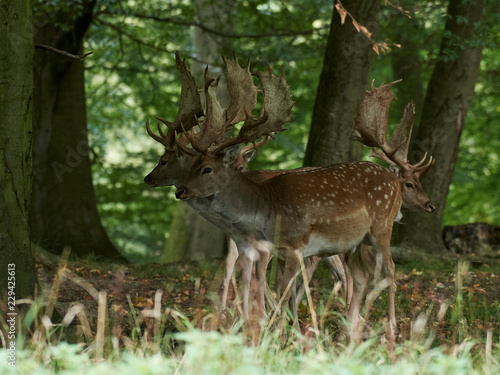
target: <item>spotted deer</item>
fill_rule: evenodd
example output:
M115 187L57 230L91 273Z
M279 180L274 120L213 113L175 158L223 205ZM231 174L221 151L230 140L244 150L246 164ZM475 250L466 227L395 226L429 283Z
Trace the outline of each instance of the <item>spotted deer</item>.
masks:
M303 172L304 171L317 169L320 167L305 167L289 170L254 170L248 171L246 167L247 163L251 160L257 149L268 141L270 137L264 137L261 141L241 148L240 153L231 168L245 172L248 177L257 182L266 180L282 174L289 173ZM337 255L333 255L324 259L332 272L342 284L344 294L346 301L350 301L352 293L352 279L348 271L343 262L343 257ZM234 269L235 264L238 258L238 253L235 242L229 239L228 255L226 261L226 271L224 281L224 287L221 299L221 308L225 308L227 299L229 285ZM306 261L306 270L307 280L310 280L315 270L320 258L312 257L310 261ZM305 290L304 283L302 283L297 294L297 303L299 302ZM275 301L268 295L271 306L275 308ZM247 264L244 263L239 265L243 270ZM278 275L278 280L280 279L280 275ZM268 292L268 286L265 291Z
M408 210L432 213L435 209L421 185L419 180L435 162L431 157L427 165L422 166L426 156L416 165L410 165L406 158L409 142L411 136L415 112L413 101L405 108L405 116L393 136L388 148L384 148L388 154L374 150L371 156L376 157L389 164L390 168L398 177L401 185L402 195L402 207ZM376 147L377 144L385 145L383 141L388 128L379 124L387 124L387 112L389 105L393 98L389 91L390 86L374 93L369 93L363 101L360 106L353 131L352 139L357 140L369 146ZM345 284L347 303L352 299L352 278L348 269L346 269ZM320 259L312 257L311 261L307 263L307 276L310 281ZM301 299L305 289L303 283L297 293L297 304ZM373 258L369 248L364 248L364 259ZM371 134L366 133L367 124L371 124ZM392 157L390 153L391 149L399 149ZM400 221L402 214L398 214L396 222ZM373 278L373 269L369 272ZM373 104L381 100L381 104Z
M152 131L147 120L146 127L148 134L166 148L158 164L144 179L145 183L153 187L162 186L174 186L178 187L188 174L194 159L193 154L180 152L175 140L177 134L190 129L198 124L199 119L204 117L204 113L196 84L184 61L181 60L180 55L176 52L176 65L182 77L182 88L179 109L175 121L171 122L158 118L158 135ZM249 287L256 258L263 258L259 264L263 268L267 268L267 263L271 255L269 248L249 237L244 241L240 241L240 247L228 236L228 246L229 250L226 266L221 303L221 310L226 308L228 289L237 258L242 269L243 289L243 316L246 320L249 315ZM227 69L228 86L232 102L226 112L235 121L241 121L237 111L248 110L245 106L251 105L250 111L256 103L257 89L253 84L253 79L248 67L241 69L235 55L234 61L223 59ZM202 216L228 233L226 225L221 222L219 216L211 213L210 205L205 198L189 200L188 204L192 207ZM233 165L235 169L244 170L247 163L253 155L254 151L268 140L268 136L260 141L242 149L238 158ZM258 279L259 291L258 296L259 314L264 316L262 294L265 294L270 304L275 304L265 281L265 269L262 269ZM257 181L261 181L290 171L255 171L247 172L249 177ZM211 85L212 81L206 76L206 85L205 90L207 102L212 103L216 100L214 88L216 84ZM207 116L213 116L223 111L208 104ZM162 131L160 122L167 126L168 130L166 134ZM335 272L338 276L343 274L343 268L339 267ZM178 142L186 141L187 137L180 137ZM252 247L249 243L258 245Z
M358 245L370 245L375 253L380 256L387 275L389 287L389 340L395 341L394 266L389 248L393 224L401 208L404 190L419 186L412 183L402 185L397 175L378 164L367 162L340 164L308 171L283 174L265 181L257 182L231 167L238 156L242 143L254 142L264 136L281 132L284 124L289 121L293 103L287 85L276 85L266 99L264 82L286 82L283 71L278 77L270 70L256 73L264 87L264 100L260 114L256 117L247 110L243 124L235 137L228 137L216 129L227 126L227 116L205 120L200 132L189 136L190 148L179 143L179 147L183 152L196 156L188 178L176 192L176 198L186 201L199 198L209 198L213 210L219 213L221 219L230 225L234 238L242 235L261 240L274 241L280 257L285 263L279 294L283 293L283 300L290 304L292 313L296 314L295 279L300 267L300 258L315 256L323 257L346 252L357 252ZM386 140L387 122L375 121L374 117L358 116L358 120L369 121L355 124L355 137L367 145L381 148L377 155L383 157L402 168L414 168L414 175L422 174L432 164L411 166L406 159L409 138L399 138L408 128L407 124L414 117L407 109L391 140ZM359 307L367 282L363 268L349 262L354 282L354 291L349 313L353 335L357 334ZM385 102L389 96L391 83L366 94L387 116L388 106Z

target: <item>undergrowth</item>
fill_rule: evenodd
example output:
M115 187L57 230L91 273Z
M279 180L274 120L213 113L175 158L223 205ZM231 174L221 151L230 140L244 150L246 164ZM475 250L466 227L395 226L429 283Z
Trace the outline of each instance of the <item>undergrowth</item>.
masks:
M16 366L10 367L6 349L0 349L0 374L122 374L376 374L500 374L500 331L498 327L500 308L497 300L492 303L479 299L470 290L468 263L461 262L455 270L450 298L439 304L427 301L412 302L413 290L402 281L398 286L398 324L399 336L394 349L385 339L385 304L384 293L364 313L365 322L364 339L359 345L344 337L345 311L338 310L344 306L338 288L320 288L319 297L313 301L309 292L304 306L314 306L314 310L302 306L300 328L295 328L269 311L267 323L237 320L238 310L228 312L223 320L215 307L211 309L200 308L191 317L162 303L163 291L157 290L151 307L136 307L129 296L128 324L119 321L105 291L89 293L97 302L97 317L94 323L82 304L74 303L58 321L53 315L61 280L68 271L65 264L60 265L49 294L34 301L22 301L24 305L29 307L20 324L16 341ZM6 346L6 322L2 319L2 347ZM412 269L406 276L418 272Z

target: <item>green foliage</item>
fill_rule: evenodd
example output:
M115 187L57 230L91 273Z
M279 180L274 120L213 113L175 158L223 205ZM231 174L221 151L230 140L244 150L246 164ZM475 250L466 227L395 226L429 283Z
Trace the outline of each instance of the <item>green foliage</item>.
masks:
M64 31L67 31L71 29L74 22L77 18L84 10L84 0L71 0L67 1L53 0L46 1L38 0L33 1L33 12L37 23L41 23L49 22L58 26ZM62 13L65 17L61 17Z
M158 188L154 190L145 186L142 181L161 155L162 147L147 135L144 124L147 115L155 115L168 119L175 119L180 95L180 78L175 66L174 51L180 51L184 58L196 60L191 44L192 25L198 22L192 3L172 0L171 2L149 2L139 11L133 2L101 3L86 39L85 50L95 50L93 57L86 60L87 100L90 141L95 154L94 177L103 224L119 247L132 257L145 256L144 260L154 260L164 247L175 204L171 188ZM331 2L317 1L312 7L310 2L304 1L288 5L275 3L238 1L234 3L237 18L234 45L242 64L250 56L254 70L267 69L266 62L270 63L276 73L284 63L289 82L292 87L295 101L293 124L285 135L278 136L278 141L270 143L256 159L252 168L292 168L300 166L304 151L327 32L331 9Z
M192 31L201 24L192 2L177 0L163 1L148 1L138 9L134 1L102 1L98 3L96 13L84 46L85 51L93 50L94 54L85 60L86 70L88 119L91 145L95 154L94 174L100 210L104 225L117 245L133 257L152 260L162 253L167 239L174 206L173 188L148 188L141 181L155 165L163 148L146 134L144 124L147 115L156 115L166 119L175 119L180 93L180 78L175 67L174 51L179 51L189 62L199 60L191 40ZM299 167L303 159L332 10L332 2L323 0L286 2L254 1L239 0L232 3L235 31L228 37L242 64L250 56L253 70L265 70L267 61L276 72L283 63L295 104L289 129L260 150L250 165L250 169ZM498 43L498 4L486 0L489 15L479 29L478 37L485 47L480 76L467 118L454 178L444 216L445 224L481 221L500 223L498 194L494 194L498 181L498 119ZM436 62L445 21L448 2L439 0L419 2L407 0L400 4L402 8L411 10L412 19L390 6L382 7L379 30L374 30L376 40L387 40L393 51L385 55L375 56L371 77L378 84L402 78L403 82L395 87L396 97L404 89L410 98L423 97L428 79ZM397 47L392 44L401 44L401 49L415 48L418 56L415 66L421 76L422 88L409 77L393 77L392 60ZM391 124L398 123L405 102L399 100L391 109ZM417 123L422 108L417 108ZM207 30L217 35L220 30Z
M500 224L500 197L497 193L500 173L500 127L496 124L500 123L500 98L498 94L500 90L499 60L500 54L498 50L486 49L483 54L480 74L476 85L474 97L472 98L463 133L454 176L444 216L444 225L459 224L474 222L486 222L492 224Z
M171 356L166 355L160 351L153 354L141 354L141 352L125 352L117 359L97 362L78 345L61 342L54 346L41 347L37 356L25 350L17 351L18 361L16 368L9 368L5 359L6 350L0 348L0 372L7 374L100 374L119 373L124 375L147 374L156 375L169 373L217 375L226 374L303 374L307 373L322 374L391 374L400 375L423 374L494 374L500 371L500 366L497 360L500 350L496 345L489 361L485 360L471 349L477 346L473 341L465 341L448 354L443 347L426 350L424 342L407 342L396 347L397 360L392 363L384 346L379 344L374 337L357 346L351 345L341 349L326 342L297 337L297 344L310 346L303 354L300 350L283 350L275 338L257 347L248 347L242 334L223 334L216 332L203 332L195 329L184 333L177 334L176 339L186 342L185 351Z
M172 192L164 188L151 189L143 183L143 178L148 172L142 163L153 166L156 161L151 156L135 152L127 152L125 147L124 161L117 164L106 162L99 165L94 165L94 181L101 215L104 219L104 223L110 236L116 243L119 248L125 251L131 261L137 262L158 260L161 253L158 249L163 248L166 238L166 229L170 226L175 206L175 202L171 195Z

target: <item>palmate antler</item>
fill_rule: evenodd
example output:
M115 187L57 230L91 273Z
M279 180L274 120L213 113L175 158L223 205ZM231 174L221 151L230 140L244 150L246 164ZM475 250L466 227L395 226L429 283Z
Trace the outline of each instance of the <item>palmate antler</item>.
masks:
M224 59L227 70L228 80L228 89L231 96L231 101L228 109L223 109L216 95L218 80L209 79L206 71L205 76L206 111L204 120L200 125L201 133L189 135L185 133L189 139L193 149L200 153L214 155L231 146L242 143L254 143L259 139L286 130L282 126L290 120L291 112L294 103L291 99L290 89L286 80L283 67L280 75L275 75L270 67L267 71L251 74L249 68L249 62L245 68L241 68L235 55L235 62ZM254 116L250 113L255 107L257 99L257 88L253 83L253 75L257 76L262 84L263 104L259 116ZM244 121L236 137L228 137L224 134L235 125L242 121ZM189 153L193 152L189 149L185 149Z
M413 101L405 107L404 114L389 140L387 140L388 112L390 104L395 98L391 91L392 85L401 81L400 80L375 88L372 82L372 89L366 93L365 97L361 103L354 121L354 125L351 139L356 140L370 147L374 147L371 156L376 157L390 164L399 166L404 174L411 174L417 176L423 176L434 163L432 156L427 164L422 165L427 157L427 152L421 161L413 165L408 162L407 157L415 113ZM374 149L379 147L381 151Z
M179 108L175 121L171 122L155 116L156 119L168 127L167 135L162 131L160 123L158 121L158 131L160 136L153 133L149 126L149 118L146 124L148 134L157 141L163 144L167 149L171 149L174 145L175 133L180 133L184 129L188 130L197 125L197 118L203 116L203 109L199 93L194 79L187 67L185 60L182 60L178 52L176 52L176 66L182 77L182 84Z

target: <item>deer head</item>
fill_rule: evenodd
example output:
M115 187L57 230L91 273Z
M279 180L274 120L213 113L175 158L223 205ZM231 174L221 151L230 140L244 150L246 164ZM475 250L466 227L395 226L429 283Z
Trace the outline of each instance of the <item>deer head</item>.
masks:
M236 160L232 165L233 169L236 169L240 171L246 171L246 167L253 157L258 148L265 144L271 137L267 136L260 141L256 143L245 146L241 148L239 155Z
M182 77L182 87L179 108L175 121L171 122L157 117L159 136L152 132L149 125L149 118L146 122L146 128L149 135L164 146L165 151L156 167L144 179L145 183L153 187L160 186L168 186L173 185L182 178L192 163L192 158L180 152L175 139L176 133L180 133L185 129L190 129L198 124L198 118L204 115L201 101L195 81L188 69L185 60L182 60L178 52L176 52L176 66ZM160 122L167 126L167 133L165 134L162 130Z
M423 189L419 180L429 169L434 163L432 156L427 164L423 165L427 155L426 153L421 161L413 165L407 160L408 149L415 115L414 105L412 101L405 107L404 114L389 140L387 140L388 115L390 103L396 98L390 90L393 84L401 81L397 81L375 88L372 82L372 89L366 93L365 97L361 103L354 121L354 125L351 139L359 141L369 147L374 147L371 156L378 158L390 164L392 170L398 174L402 186L403 208L428 212L434 212L434 207Z
M250 114L256 102L243 99L250 93L253 100L257 88L253 85L253 78L247 66L243 73L238 75L238 79L228 80L229 93L239 92L234 101L240 101L246 105L233 105L233 96L231 96L231 104L227 110L223 110L215 94L218 81L210 79L206 76L205 92L207 100L207 112L204 120L200 127L200 132L188 136L192 149L179 145L184 152L196 157L190 172L191 177L186 180L183 186L177 190L176 195L179 199L189 199L193 197L207 197L228 185L232 174L239 173L237 166L241 163L238 159L242 153L241 143L251 143L255 149L276 133L286 130L282 126L290 120L291 110L294 103L291 99L291 93L282 67L280 75L275 75L270 66L267 71L255 73L262 85L263 99L262 108L258 117ZM240 121L244 121L235 137L228 137L224 133ZM247 88L244 90L237 90L237 86ZM237 60L231 66L238 65ZM253 106L247 105L252 102ZM259 139L263 140L257 143Z

